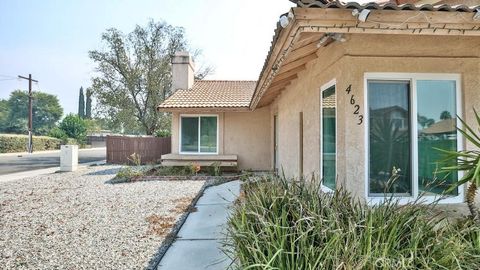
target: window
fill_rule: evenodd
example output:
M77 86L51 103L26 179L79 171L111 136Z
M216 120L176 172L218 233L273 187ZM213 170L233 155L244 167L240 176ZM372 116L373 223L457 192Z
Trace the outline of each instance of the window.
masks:
M180 127L180 153L206 153L217 154L217 146L218 130L217 128L218 116L181 116Z
M333 191L336 187L336 102L335 85L331 85L321 92L321 153L321 174L323 186Z
M457 150L461 149L461 142L457 133L455 116L460 113L458 98L459 94L459 77L455 75L403 74L369 74L366 81L367 91L368 119L367 138L368 142L367 165L367 176L368 182L367 191L368 197L383 197L387 194L400 197L408 197L414 199L421 195L427 198L434 198L443 194L450 184L457 181L459 176L455 174L446 175L438 172L439 162L443 158L441 152L436 149ZM450 193L446 200L454 202L461 201L461 188ZM396 168L396 175L392 173Z

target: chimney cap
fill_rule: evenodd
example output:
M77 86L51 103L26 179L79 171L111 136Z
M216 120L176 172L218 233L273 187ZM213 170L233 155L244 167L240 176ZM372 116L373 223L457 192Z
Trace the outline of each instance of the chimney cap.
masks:
M188 51L177 51L176 53L175 51L175 56L187 56L189 57L190 55Z
M174 57L172 57L171 63L174 64L186 64L190 65L194 70L194 62L192 58L189 53L190 52L184 51L179 51L175 53Z

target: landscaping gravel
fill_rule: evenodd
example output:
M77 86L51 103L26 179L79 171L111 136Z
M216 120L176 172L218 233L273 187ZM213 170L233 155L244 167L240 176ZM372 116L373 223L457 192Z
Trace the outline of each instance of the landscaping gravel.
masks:
M98 166L85 169L72 173L59 173L51 175L41 176L0 184L0 268L5 269L140 269L146 267L155 254L173 225L202 187L204 181L153 181L118 184L105 183L114 177L119 168L118 166Z

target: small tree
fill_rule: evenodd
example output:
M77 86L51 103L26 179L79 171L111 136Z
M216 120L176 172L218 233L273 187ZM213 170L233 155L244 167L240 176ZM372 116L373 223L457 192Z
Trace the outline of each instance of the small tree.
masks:
M466 199L472 218L478 222L480 221L480 213L475 203L475 198L477 190L480 186L480 150L449 151L437 149L447 154L446 158L443 162L447 164L456 163L452 166L447 165L442 168L442 172L447 172L447 176L451 173L456 173L459 171L463 171L464 173L463 177L449 188L446 192L449 193L463 184L468 183L470 184L467 190ZM468 125L465 121L458 117L464 127L463 129L457 128L462 135L474 146L480 149L480 128L477 134L472 127ZM474 112L477 123L480 127L480 116L474 108Z
M92 110L91 108L92 104L92 97L91 99L92 92L91 88L87 88L86 93L86 102L85 113L85 117L86 119L90 119L93 117L91 116Z
M85 142L87 129L86 124L84 120L78 116L73 114L69 114L64 118L60 124L60 129L62 129L69 138L73 138L75 139L80 143L81 143Z
M84 118L85 116L85 105L84 96L83 87L81 87L79 91L79 98L78 111L78 115L80 118Z
M442 120L451 119L452 117L451 113L448 111L443 111L440 116L441 121Z
M122 126L130 130L141 130L148 135L152 135L157 129L170 129L164 125L170 123L164 119L170 118L169 114L157 111L157 106L167 97L171 94L171 60L175 52L187 50L188 46L183 28L172 26L164 22L149 21L146 26L137 26L130 34L125 34L114 28L108 29L102 36L104 50L96 50L88 52L90 57L96 66L96 72L92 86L96 99L98 111L108 118L118 126ZM197 72L196 77L202 78L213 70L209 67L204 67ZM199 54L199 51L195 51L194 56Z

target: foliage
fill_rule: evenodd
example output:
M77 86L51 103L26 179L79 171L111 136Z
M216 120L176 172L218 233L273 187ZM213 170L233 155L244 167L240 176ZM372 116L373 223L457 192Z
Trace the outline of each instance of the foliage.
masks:
M455 223L431 214L429 207L412 204L401 206L392 200L370 207L352 198L351 194L342 190L327 194L320 191L319 183L315 178L310 181L298 181L274 178L263 178L254 182L249 182L244 185L244 198L236 205L232 216L229 221L229 227L233 248L229 249L232 255L238 259L238 268L243 269L434 269L477 269L480 262L480 227L463 222Z
M84 122L86 126L87 133L91 133L98 132L102 130L101 123L96 119L84 119Z
M5 126L7 126L7 121L9 110L8 105L8 101L6 100L0 99L0 130L4 130Z
M55 138L61 139L62 141L67 139L68 137L65 131L57 126L49 131L48 136Z
M169 130L158 130L155 132L155 136L158 137L164 138L167 137L171 137L171 131Z
M85 119L85 104L83 88L82 86L79 91L79 97L78 112L78 116L83 119L84 117Z
M191 166L160 166L155 168L155 170L154 174L158 176L191 176L195 174L195 172L193 171Z
M73 114L69 114L64 118L60 124L60 129L62 129L66 134L69 138L73 138L77 140L78 142L83 143L85 142L86 138L87 125L86 124L84 120L78 116Z
M23 152L27 151L28 137L27 135L2 134L0 135L0 153L8 153ZM33 150L35 151L50 150L59 149L61 144L61 140L56 138L49 137L43 136L33 136Z
M162 120L170 116L166 113L159 112L155 109L163 100L171 94L171 59L175 52L187 50L187 44L183 28L172 26L164 22L157 22L151 21L144 27L137 25L133 32L126 35L117 29L113 28L107 30L101 37L107 50L101 51L90 51L89 56L96 65L97 76L93 78L93 93L97 99L99 112L112 119L115 124L127 130L141 130L148 135L152 135L157 129L169 129L168 121ZM200 71L201 77L212 70L208 68Z
M125 166L120 169L116 175L114 183L115 182L128 182L133 181L138 177L143 176L145 172L144 168L140 166Z
M217 161L215 162L213 162L209 168L210 168L210 174L213 176L221 176L222 173L221 168L221 162Z
M133 154L129 156L128 160L134 165L136 166L140 166L141 164L141 156L138 154L137 153L133 153Z
M446 158L442 161L446 165L440 170L443 172L447 172L447 176L462 170L464 173L463 177L458 181L452 184L451 188L446 191L450 192L459 186L468 183L470 183L466 196L466 200L473 219L480 222L480 212L475 203L475 198L477 190L480 186L480 150L474 150L446 151L448 150L437 149L446 154ZM480 148L480 123L480 116L475 109L473 109L478 127L477 128L477 132L462 119L458 117L464 128L463 129L457 128L460 133L475 147ZM451 165L452 162L456 164Z
M28 129L28 92L26 91L16 90L11 93L7 101L2 101L0 105L0 120L3 122L0 125L0 131L10 133L26 133ZM56 124L63 114L63 109L60 105L57 97L53 95L41 92L34 92L32 93L33 97L32 108L33 106L33 121L32 125L34 134L47 134Z
M441 120L452 119L452 116L450 112L448 111L445 111L441 112L440 118Z
M85 119L92 119L92 92L91 88L87 88L86 93L86 97L85 114Z

